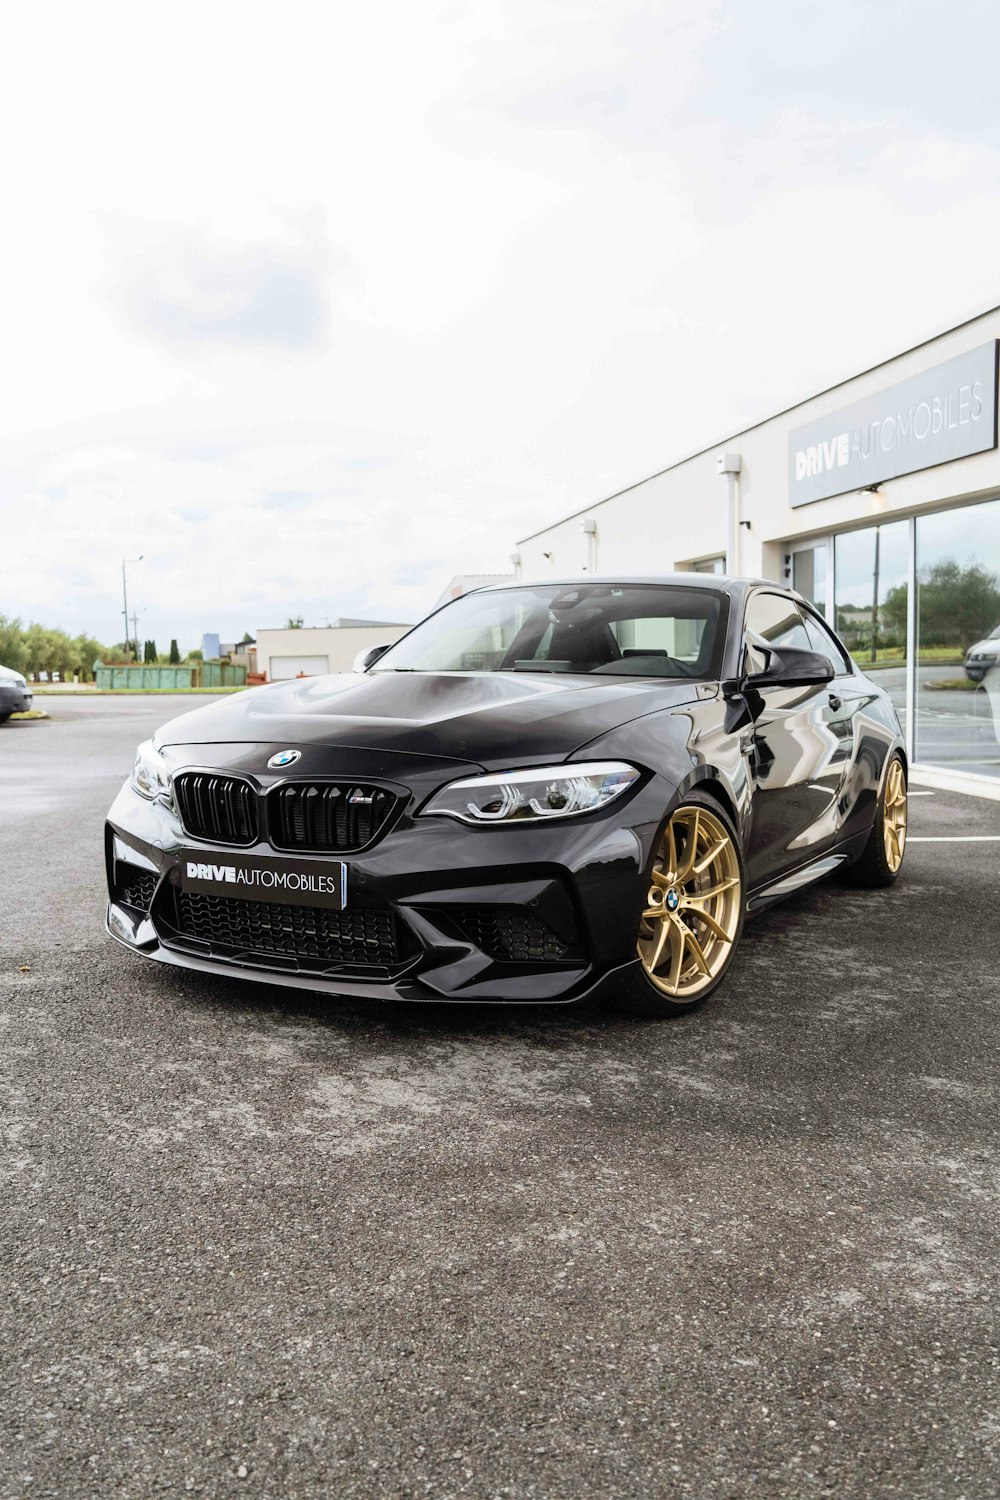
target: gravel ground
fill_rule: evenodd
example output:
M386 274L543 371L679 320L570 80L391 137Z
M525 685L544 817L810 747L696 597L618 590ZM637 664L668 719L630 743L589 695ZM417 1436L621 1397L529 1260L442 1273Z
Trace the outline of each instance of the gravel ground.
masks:
M134 958L102 935L101 819L140 739L175 710L170 699L58 699L49 720L0 729L0 1033L2 1045L0 1496L490 1497L795 1496L994 1497L1000 1463L997 1291L998 843L912 843L903 880L889 893L863 893L827 882L750 924L727 984L703 1012L672 1025L623 1020L597 1012L394 1010L172 972ZM912 800L912 832L923 837L1000 833L1000 804L941 793Z

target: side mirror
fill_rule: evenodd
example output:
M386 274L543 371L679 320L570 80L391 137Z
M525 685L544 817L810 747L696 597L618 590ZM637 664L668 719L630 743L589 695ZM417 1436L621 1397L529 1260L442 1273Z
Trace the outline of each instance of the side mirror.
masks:
M367 672L374 663L388 650L391 643L387 643L366 648L358 652L352 664L352 672L357 673Z
M749 676L746 680L748 686L757 689L768 687L793 687L820 686L832 680L835 674L831 662L821 653L790 647L768 650L768 661L764 670Z

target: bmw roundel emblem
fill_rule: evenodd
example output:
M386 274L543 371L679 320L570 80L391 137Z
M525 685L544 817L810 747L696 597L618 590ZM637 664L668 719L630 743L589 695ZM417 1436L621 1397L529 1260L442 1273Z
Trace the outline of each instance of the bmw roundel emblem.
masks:
M267 763L268 768L277 769L284 768L298 761L301 757L301 751L294 749L288 749L277 753L270 757Z
M679 897L678 893L674 888L667 892L665 903L669 911L673 912L677 910L679 905Z

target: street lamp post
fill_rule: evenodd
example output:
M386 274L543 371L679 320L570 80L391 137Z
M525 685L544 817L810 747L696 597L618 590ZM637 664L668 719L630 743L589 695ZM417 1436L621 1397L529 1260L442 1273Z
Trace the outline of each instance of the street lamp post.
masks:
M125 642L125 652L126 662L128 661L130 652L129 625L129 616L127 596L126 560L122 559L123 610ZM134 561L142 560L144 555L140 554Z

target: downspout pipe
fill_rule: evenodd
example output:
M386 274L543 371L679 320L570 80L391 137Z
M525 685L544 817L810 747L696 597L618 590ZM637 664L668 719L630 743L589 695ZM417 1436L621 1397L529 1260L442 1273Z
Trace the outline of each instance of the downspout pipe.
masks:
M719 454L717 461L717 473L725 476L727 487L726 536L726 573L738 576L741 570L740 547L740 477L742 466L741 454L733 452Z

